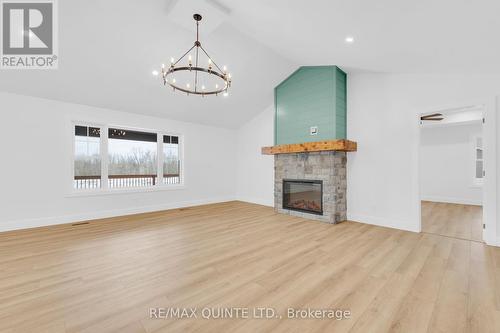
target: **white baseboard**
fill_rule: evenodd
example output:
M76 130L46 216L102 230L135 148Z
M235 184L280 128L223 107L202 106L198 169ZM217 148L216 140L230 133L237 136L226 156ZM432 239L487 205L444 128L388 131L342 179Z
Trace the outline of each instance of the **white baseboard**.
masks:
M500 237L496 237L498 238L488 239L489 238L484 239L484 240L486 244L491 246L500 247Z
M210 199L196 200L164 204L112 210L82 214L48 217L10 221L4 223L0 222L0 232L41 227L62 224L72 223L91 220L122 216L135 214L152 212L173 209L196 206L200 205L218 203L236 200L234 197L220 197Z
M270 207L274 207L274 203L273 201L269 202L270 201L261 198L257 198L243 197L238 196L237 200L240 201L257 204Z
M347 220L367 224L396 229L419 233L420 231L419 226L411 226L411 223L404 221L396 220L392 220L387 218L377 217L359 214L351 214L347 213Z
M434 196L423 196L422 195L421 200L426 201L457 204L470 205L476 205L481 206L482 202L480 201L463 199L461 198L448 197Z
M84 214L70 215L10 221L5 223L0 223L0 232L41 227L62 224L72 223L91 220L136 214L188 207L225 202L236 200L258 204L272 207L274 206L265 200L253 198L249 198L220 197L209 199L188 201L158 205L154 205L124 209L120 209ZM407 222L378 217L376 217L360 214L348 214L348 220L373 225L414 232L421 232L417 227L412 227ZM500 237L495 240L486 243L492 246L500 246Z

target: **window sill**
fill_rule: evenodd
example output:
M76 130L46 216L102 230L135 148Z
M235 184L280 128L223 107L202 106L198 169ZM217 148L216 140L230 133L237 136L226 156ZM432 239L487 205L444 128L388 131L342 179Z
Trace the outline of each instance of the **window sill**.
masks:
M127 188L110 189L90 190L80 190L82 191L73 190L65 196L68 198L77 197L104 196L113 195L128 194L141 193L156 192L176 190L180 190L185 189L185 184L180 184L178 185L164 185L151 187Z

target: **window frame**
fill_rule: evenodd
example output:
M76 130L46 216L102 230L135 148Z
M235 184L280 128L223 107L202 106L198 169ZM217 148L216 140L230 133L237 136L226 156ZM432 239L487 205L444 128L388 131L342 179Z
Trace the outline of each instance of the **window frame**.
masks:
M472 135L472 140L473 168L472 167L473 175L473 179L472 181L473 187L482 187L484 183L484 143L482 147L478 147L477 142L480 137L483 141L483 137L479 135L474 135L473 137ZM477 170L476 171L478 161L482 161L483 163L483 174L481 178L477 178L476 176ZM477 159L477 149L481 149L483 153L483 155L481 159Z
M79 196L87 196L117 194L132 193L149 192L181 189L185 188L184 161L184 135L177 132L115 124L105 124L98 122L72 120L70 123L71 144L70 157L70 173L69 192L68 197ZM151 186L114 188L110 188L108 183L109 159L108 145L109 141L109 128L116 128L125 130L155 133L157 136L157 181L155 185ZM75 162L75 126L97 127L101 130L100 143L101 169L101 187L93 189L74 189L74 180L75 172L74 168ZM177 136L179 143L179 184L164 184L163 179L163 135Z

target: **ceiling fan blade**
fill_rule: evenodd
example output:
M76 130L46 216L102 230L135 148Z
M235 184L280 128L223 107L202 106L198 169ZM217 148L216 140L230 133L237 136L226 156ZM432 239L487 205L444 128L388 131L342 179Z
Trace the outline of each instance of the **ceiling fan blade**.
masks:
M421 116L421 119L424 120L424 119L437 117L444 116L440 113L435 113L433 114L425 115Z
M439 117L444 116L440 113L434 113L432 114L428 114L424 116L419 117L421 118L419 119L424 120L431 118Z
M444 119L445 118L421 118L422 121L440 121Z

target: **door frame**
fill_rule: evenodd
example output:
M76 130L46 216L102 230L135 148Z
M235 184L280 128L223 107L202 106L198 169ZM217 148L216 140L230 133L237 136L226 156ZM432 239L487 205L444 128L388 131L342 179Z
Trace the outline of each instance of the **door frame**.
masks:
M414 157L415 162L413 180L415 207L415 213L418 218L417 226L420 233L422 230L420 177L421 161L420 150L421 136L420 115L438 112L443 112L463 109L469 106L483 106L483 129L484 168L485 172L483 187L483 223L485 227L483 229L483 240L487 245L500 246L500 242L497 238L497 138L497 109L500 104L500 96L495 96L492 98L486 98L479 102L471 103L463 103L451 105L431 108L418 112L415 121L415 132L417 137Z

